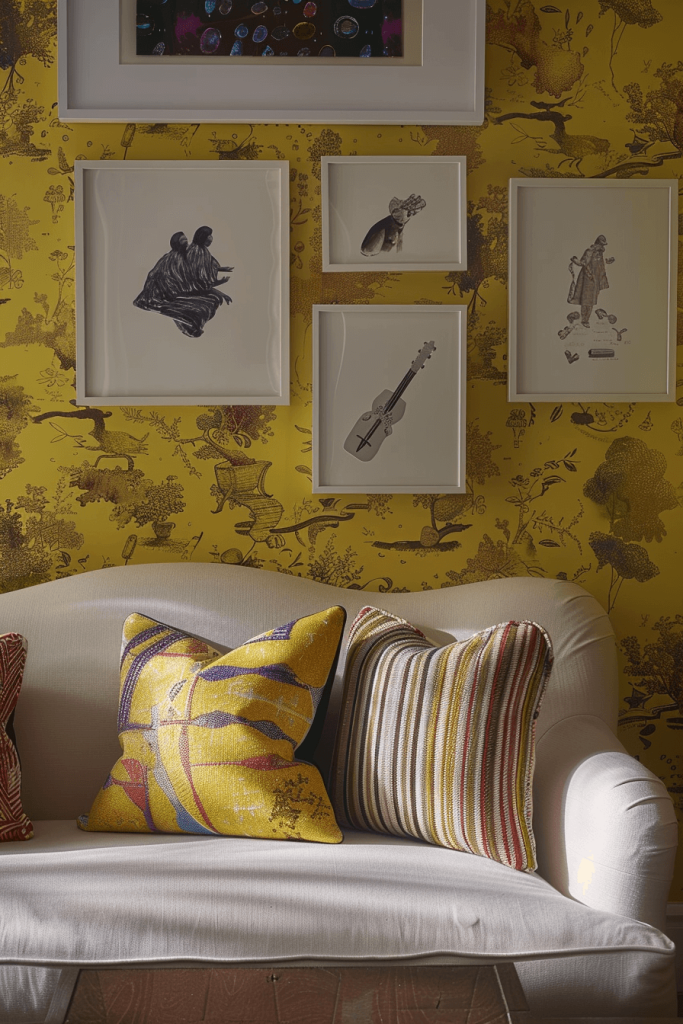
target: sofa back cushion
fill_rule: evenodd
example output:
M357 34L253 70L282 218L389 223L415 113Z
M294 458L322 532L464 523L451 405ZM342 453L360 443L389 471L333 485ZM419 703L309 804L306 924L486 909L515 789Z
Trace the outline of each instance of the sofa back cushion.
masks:
M346 608L348 625L368 601L367 592L328 586L296 577L238 566L182 563L110 567L0 596L0 623L29 638L28 659L14 725L22 761L23 806L33 819L75 818L89 807L120 752L116 728L119 687L119 655L123 621L134 611L206 639L216 648L236 648L248 637L288 621L336 604ZM525 618L540 623L552 638L555 659L552 676L537 722L537 742L555 723L573 715L594 715L617 730L617 669L614 636L609 619L597 601L577 584L554 579L510 578L418 593L383 593L380 600L385 610L415 624L438 646L463 639L495 622ZM343 664L341 657L315 762L324 773L330 763L341 701Z

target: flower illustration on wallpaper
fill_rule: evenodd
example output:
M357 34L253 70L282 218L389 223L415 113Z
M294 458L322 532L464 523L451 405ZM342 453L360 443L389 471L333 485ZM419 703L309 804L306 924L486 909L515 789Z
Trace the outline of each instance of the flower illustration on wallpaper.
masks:
M179 330L188 337L197 338L203 334L206 323L213 318L222 303L231 304L231 298L216 287L227 282L229 277L218 277L221 272L231 273L234 267L221 266L208 250L213 240L213 232L209 226L202 226L195 231L191 245L183 231L177 231L170 239L170 250L161 257L148 274L142 292L133 300L133 305L142 310L153 311L172 318Z

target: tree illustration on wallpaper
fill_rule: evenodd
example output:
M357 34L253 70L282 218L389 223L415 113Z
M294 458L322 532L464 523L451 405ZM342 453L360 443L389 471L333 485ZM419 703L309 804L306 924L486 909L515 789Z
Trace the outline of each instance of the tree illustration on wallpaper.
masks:
M78 532L76 523L62 515L60 499L64 481L60 481L54 497L48 496L47 487L27 484L24 493L14 501L7 499L0 507L0 593L4 593L50 580L72 574L76 570L70 568L72 561L71 551L77 551L84 545L84 535Z
M28 157L32 160L44 161L51 153L51 148L36 146L33 140L35 124L44 119L46 109L29 98L21 102L20 94L26 83L25 67L29 58L35 59L45 68L52 67L56 54L56 24L57 2L52 0L4 0L0 6L0 69L7 73L0 87L0 156L17 157Z
M619 537L597 531L590 533L589 544L597 559L597 572L606 566L610 566L610 578L607 607L608 614L613 609L624 580L634 580L641 583L647 582L659 574L660 570L650 559L647 550L639 544L625 542Z
M655 8L650 0L598 0L600 8L598 18L611 13L613 17L613 22L610 40L610 53L609 64L612 86L614 90L618 92L615 80L614 62L626 30L630 26L637 26L644 29L649 28L662 21L662 14Z
M33 402L32 396L26 394L23 386L18 383L15 375L0 376L0 480L24 461L17 439L20 433L28 426L32 413L38 413L38 408Z
M24 282L22 270L16 267L15 260L21 260L28 251L37 251L38 245L29 230L40 222L36 219L30 219L28 207L20 208L14 196L0 195L0 289L22 289Z
M581 78L585 71L581 54L572 48L574 30L583 17L583 12L578 12L572 27L568 9L564 18L564 25L558 26L551 44L542 38L543 28L539 14L531 0L519 0L514 6L509 3L497 10L491 5L487 5L487 39L489 43L515 53L524 69L535 69L533 85L537 93L547 92L559 99L563 93L571 89ZM561 14L561 10L553 5L546 5L540 12L546 15ZM586 26L583 32L587 38L593 26Z
M603 507L609 519L610 535L597 531L590 534L589 543L598 560L596 572L609 565L610 579L608 594L608 611L612 610L619 595L624 580L634 580L641 583L647 582L659 574L659 568L651 561L647 550L636 542L661 542L667 531L659 513L679 507L673 486L664 477L667 467L665 456L637 438L623 437L615 440L608 448L605 459L584 486L583 493L590 500Z

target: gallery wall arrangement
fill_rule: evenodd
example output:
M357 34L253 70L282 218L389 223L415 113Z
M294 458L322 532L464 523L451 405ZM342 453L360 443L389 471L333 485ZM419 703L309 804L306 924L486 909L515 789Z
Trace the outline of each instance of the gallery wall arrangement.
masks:
M188 560L243 565L366 591L420 591L510 576L568 579L591 591L609 612L617 635L621 672L620 737L629 750L665 781L683 821L683 595L683 413L674 396L608 401L590 377L591 349L636 354L644 373L661 361L667 265L649 264L642 222L627 241L617 238L615 212L595 210L589 233L559 226L551 243L563 262L546 344L581 382L581 392L550 400L508 399L508 218L510 180L668 184L683 175L683 6L676 0L490 0L487 14L486 111L481 124L302 124L298 120L225 122L93 123L59 120L55 0L4 0L0 23L0 592L114 565ZM221 330L228 360L239 335L230 331L248 307L262 317L285 270L271 257L255 264L249 245L228 244L231 228L250 219L235 193L242 169L288 164L287 241L290 311L286 323L270 323L290 341L290 405L253 399L272 392L232 378L245 402L144 403L134 385L115 403L77 404L76 386L75 189L79 162L98 172L157 161L188 168L204 160L225 173L225 186L179 188L172 203L165 185L163 237L157 238L140 194L140 215L120 224L121 275L135 264L136 306L125 310L142 332L130 352L153 349L162 327L199 369ZM366 331L374 308L404 306L423 314L466 308L465 475L460 490L444 431L458 444L458 393L448 406L435 384L457 376L454 350L417 330L414 339L385 334L383 355L362 360L338 429L368 442L347 456L361 488L377 458L362 459L372 439L356 427L386 390L406 407L381 444L392 460L410 442L414 465L445 488L424 491L416 475L410 494L372 488L353 494L338 476L339 491L314 486L314 320L331 309L352 306ZM323 167L348 168L340 158L457 158L466 160L467 220L466 269L398 269L395 259L421 261L433 210L455 218L458 204L404 180L367 204L353 252L338 247L337 260L364 267L323 270ZM163 314L147 277L172 250L170 236L216 261L223 295ZM552 299L520 284L525 312L534 321ZM670 899L683 900L683 850ZM212 398L236 396L224 371ZM538 338L525 335L526 355L528 370ZM407 436L412 417L419 416L421 432ZM600 274L588 289L586 266Z

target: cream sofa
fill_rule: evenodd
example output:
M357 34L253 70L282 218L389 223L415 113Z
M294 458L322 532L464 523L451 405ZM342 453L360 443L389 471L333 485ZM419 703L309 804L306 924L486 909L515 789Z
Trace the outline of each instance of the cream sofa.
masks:
M0 631L18 631L28 638L28 660L16 720L25 807L35 822L34 840L0 845L0 1021L15 1024L61 1019L58 1006L76 966L174 963L252 965L514 962L532 1010L542 1015L675 1016L674 946L661 932L678 836L672 803L662 783L625 751L617 739L617 670L614 638L608 618L593 598L575 584L555 580L507 579L416 594L368 594L242 567L184 564L106 569L0 596ZM534 782L534 826L540 864L537 874L524 874L486 859L391 836L349 832L340 846L196 836L97 834L79 832L74 819L87 809L119 753L116 724L121 626L128 613L138 611L227 647L296 617L336 604L346 607L349 621L369 602L406 617L441 645L508 618L533 618L547 629L554 643L555 665L537 725L537 759ZM322 768L329 762L341 697L341 663L318 753Z

